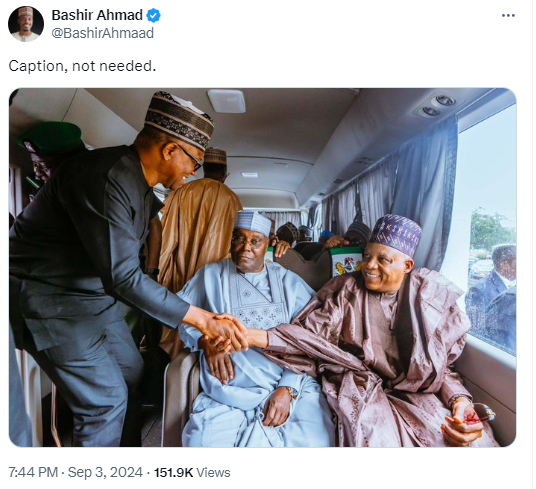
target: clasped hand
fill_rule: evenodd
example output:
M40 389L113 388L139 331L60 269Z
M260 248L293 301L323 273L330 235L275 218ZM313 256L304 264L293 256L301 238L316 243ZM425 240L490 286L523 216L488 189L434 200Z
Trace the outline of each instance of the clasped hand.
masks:
M204 350L205 356L211 375L218 379L223 385L234 379L234 374L233 363L229 353L220 349L220 345L226 341L221 337L210 340L205 334L199 341L199 346Z
M209 338L214 341L214 346L218 351L227 352L233 351L238 352L248 349L247 330L243 324L236 318L228 314L213 315L205 326L203 333Z
M474 441L482 437L483 425L474 409L472 402L467 397L460 397L454 401L452 408L452 417L447 416L445 419L447 423L440 426L444 438L448 445L458 447L467 447Z
M276 427L282 425L287 419L290 413L291 397L287 388L285 387L279 387L271 394L266 403L264 409L264 415L263 426Z

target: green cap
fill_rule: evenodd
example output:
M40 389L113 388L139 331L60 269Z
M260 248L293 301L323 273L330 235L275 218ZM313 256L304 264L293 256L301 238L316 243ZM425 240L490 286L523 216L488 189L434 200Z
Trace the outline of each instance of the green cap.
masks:
M24 143L29 142L34 147L36 152L40 154L57 154L66 153L74 150L83 145L81 137L82 135L81 129L76 125L68 122L44 122L34 127L18 137L17 142L19 146L27 149Z

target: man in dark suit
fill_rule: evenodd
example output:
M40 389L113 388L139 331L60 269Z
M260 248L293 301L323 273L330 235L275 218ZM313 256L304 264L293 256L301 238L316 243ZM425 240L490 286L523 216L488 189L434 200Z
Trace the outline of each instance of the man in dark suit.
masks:
M215 315L191 306L144 274L140 267L138 252L146 238L155 198L152 187L159 183L173 190L183 184L185 178L197 171L213 130L212 119L190 103L164 92L158 92L152 97L143 128L132 145L100 149L78 155L61 166L19 216L10 231L10 317L17 347L29 352L54 383L74 414L74 446L119 446L129 400L141 377L143 362L126 325L118 301L137 308L171 328L176 328L181 324L191 324L212 338L225 337L239 350L247 345L239 331L228 322L215 319Z
M471 332L477 336L481 336L492 339L490 333L486 320L486 311L489 306L494 300L498 296L509 288L515 285L516 275L516 245L497 245L492 252L492 260L495 268L490 272L488 276L482 279L469 289L465 299L466 305L466 312L471 321L472 327Z
M506 290L494 299L488 307L486 311L486 326L491 338L495 344L509 353L515 355L516 349L516 285Z

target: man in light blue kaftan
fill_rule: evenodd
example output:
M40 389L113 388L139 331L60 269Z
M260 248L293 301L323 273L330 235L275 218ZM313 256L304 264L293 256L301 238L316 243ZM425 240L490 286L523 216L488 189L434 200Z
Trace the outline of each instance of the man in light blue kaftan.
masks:
M255 347L242 352L229 354L233 364L230 381L223 383L210 373L208 352L201 351L201 384L203 392L195 400L192 414L183 432L183 446L211 446L218 447L241 446L263 447L334 446L334 427L331 412L317 382L310 376L296 374L275 364ZM252 211L238 212L231 248L232 258L209 264L199 270L178 295L189 303L216 313L227 311L235 315L248 327L267 330L288 322L308 303L314 292L300 277L277 264L264 262L271 221ZM182 324L179 335L189 349L196 351L203 342L197 329ZM270 407L276 410L270 413Z

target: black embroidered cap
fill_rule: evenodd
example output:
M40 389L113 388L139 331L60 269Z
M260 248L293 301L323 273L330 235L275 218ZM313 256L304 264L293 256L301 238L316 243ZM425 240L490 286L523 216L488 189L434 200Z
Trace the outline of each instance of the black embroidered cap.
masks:
M149 126L166 133L204 151L206 150L214 129L214 123L210 116L198 109L190 102L179 98L163 91L159 91L154 94L150 103L145 120L145 125Z

